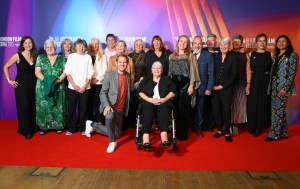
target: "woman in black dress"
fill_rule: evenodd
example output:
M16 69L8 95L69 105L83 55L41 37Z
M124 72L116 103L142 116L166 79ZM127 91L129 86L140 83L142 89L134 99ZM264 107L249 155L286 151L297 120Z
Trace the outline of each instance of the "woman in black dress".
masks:
M257 50L249 54L250 58L250 64L252 76L250 87L250 94L248 95L247 106L247 115L248 121L249 133L255 136L259 136L262 129L269 128L271 119L270 104L270 95L267 94L268 87L270 79L270 72L272 61L272 54L265 50L267 42L267 36L263 33L256 36Z
M9 84L15 88L15 95L17 108L18 118L18 133L24 135L26 139L31 139L33 135L37 130L35 119L35 88L36 84L35 67L35 63L37 55L37 51L36 46L33 40L30 36L24 36L21 40L20 45L18 49L18 53L15 53L8 61L4 66L4 72ZM11 80L9 70L9 68L15 64L17 62L17 75L15 80Z

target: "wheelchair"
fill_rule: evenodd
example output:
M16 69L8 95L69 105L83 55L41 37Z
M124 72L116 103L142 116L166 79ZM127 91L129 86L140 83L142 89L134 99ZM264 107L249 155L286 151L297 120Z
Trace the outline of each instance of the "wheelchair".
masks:
M142 123L141 119L142 113L142 102L139 102L138 111L137 109L136 127L136 134L135 139L136 149L139 150L141 149L141 146L143 146L142 135L142 131L141 133L142 127ZM172 146L172 148L175 152L176 151L178 147L176 137L176 128L174 110L173 105L171 105L171 113L169 119L169 132L171 136L170 138L169 136L169 141ZM158 130L159 124L157 127L156 125L156 130Z

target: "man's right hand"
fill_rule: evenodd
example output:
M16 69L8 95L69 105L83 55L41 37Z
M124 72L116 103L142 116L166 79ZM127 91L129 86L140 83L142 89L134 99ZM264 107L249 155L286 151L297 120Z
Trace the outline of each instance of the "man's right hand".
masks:
M105 107L103 113L104 117L105 116L111 112L113 112L113 108L112 110L111 105L110 107L109 105Z

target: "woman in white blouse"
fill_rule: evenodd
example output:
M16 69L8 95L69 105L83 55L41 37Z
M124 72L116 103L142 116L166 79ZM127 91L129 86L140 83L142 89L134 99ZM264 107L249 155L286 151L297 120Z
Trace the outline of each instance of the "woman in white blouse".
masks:
M94 74L91 83L94 87L93 104L93 112L96 114L95 119L96 122L100 122L103 123L105 118L102 116L101 115L99 110L100 104L101 103L100 100L99 96L102 86L102 82L107 69L107 63L106 58L103 52L100 41L98 39L94 39L99 45L96 55L94 66Z
M87 119L87 109L88 95L90 87L90 82L94 73L91 56L85 53L86 49L87 49L87 45L86 41L82 39L78 39L75 44L76 53L70 54L67 61L65 68L65 72L69 81L68 90L68 113L67 124L66 126L68 130L66 135L71 135L79 130L85 136L84 130L85 132L85 123ZM77 120L76 109L78 103L78 113L79 118Z

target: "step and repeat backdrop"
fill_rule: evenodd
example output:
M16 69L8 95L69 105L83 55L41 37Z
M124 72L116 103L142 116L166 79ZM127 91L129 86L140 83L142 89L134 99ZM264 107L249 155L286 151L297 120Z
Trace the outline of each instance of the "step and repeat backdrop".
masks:
M142 39L149 46L154 35L159 35L172 51L179 35L185 34L191 37L198 35L202 36L205 43L207 35L213 33L219 38L223 36L231 37L238 33L244 36L244 46L249 52L256 49L255 36L262 32L269 35L267 49L273 52L276 38L283 33L290 37L297 52L300 53L300 3L294 0L256 0L248 1L232 0L228 1L218 0L89 0L85 1L81 0L1 0L0 5L0 59L2 67L17 50L22 36L29 35L33 37L38 48L42 50L44 41L50 37L54 39L59 47L63 39L67 37L74 41L78 38L84 38L88 43L91 38L99 38L105 48L105 37L107 33L113 33L120 39L125 40L130 49L136 39ZM0 119L16 119L17 117L14 93L14 89L8 84L2 70L1 74L0 111ZM288 105L289 123L300 123L300 95L290 98ZM16 74L16 68L14 65L10 70L12 79ZM300 78L298 73L296 80L299 94L300 88Z

